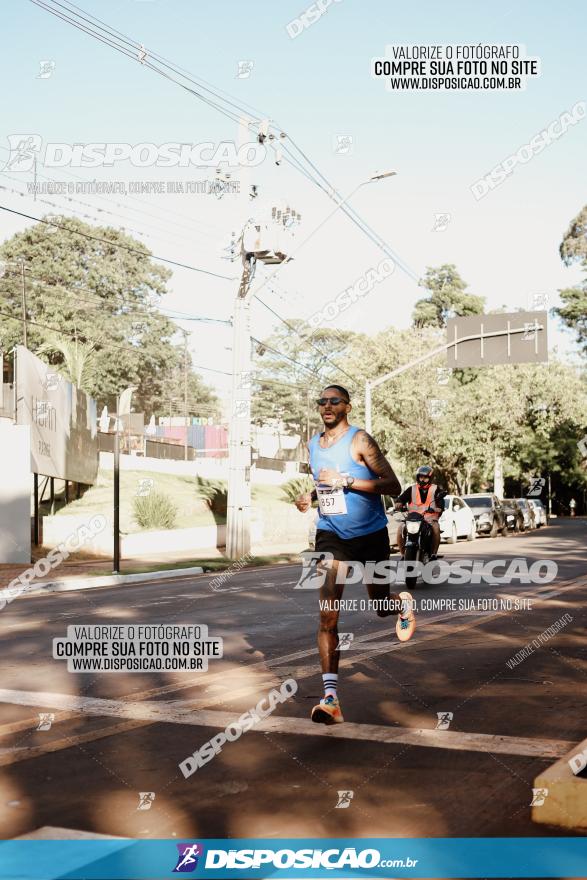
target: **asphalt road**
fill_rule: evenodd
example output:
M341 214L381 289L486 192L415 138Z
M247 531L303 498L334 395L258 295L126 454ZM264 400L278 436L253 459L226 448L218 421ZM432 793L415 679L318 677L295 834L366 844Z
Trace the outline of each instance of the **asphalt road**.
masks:
M443 546L444 559L554 559L560 572L550 585L428 585L413 592L417 601L431 606L418 614L418 628L411 642L400 645L395 635L395 618L381 619L361 609L342 613L340 631L354 634L351 648L342 653L340 694L346 722L335 729L311 724L308 712L322 694L315 644L318 593L295 589L301 566L288 565L239 572L223 585L234 592L213 592L208 576L18 599L0 613L3 637L0 667L0 835L7 839L47 825L128 837L333 837L538 836L580 833L532 823L530 807L534 777L587 735L585 704L587 667L584 606L587 598L586 521L555 520L548 528L522 535ZM224 658L210 661L208 672L69 673L64 662L52 659L52 638L64 636L68 624L207 624L210 635L223 637ZM186 780L177 765L288 678L296 680L299 689L256 728L244 733ZM507 661L566 614L573 619L523 661L508 667ZM468 600L472 610L433 607L431 600ZM40 711L56 714L49 730L37 730ZM367 599L363 587L347 586L345 599ZM138 809L140 791L156 794L148 809ZM437 730L438 713L452 713L448 730ZM340 792L352 792L346 805L337 807Z

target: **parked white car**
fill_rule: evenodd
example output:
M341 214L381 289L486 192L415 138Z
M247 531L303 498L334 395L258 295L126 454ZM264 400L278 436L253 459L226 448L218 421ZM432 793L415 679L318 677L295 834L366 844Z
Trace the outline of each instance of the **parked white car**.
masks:
M528 498L527 501L529 505L533 508L534 512L535 524L537 528L548 524L546 510L541 500L537 499Z
M455 543L459 537L466 537L470 542L477 537L476 520L472 510L463 499L455 495L447 495L445 498L445 508L439 519L439 523L441 531L441 539L449 543Z

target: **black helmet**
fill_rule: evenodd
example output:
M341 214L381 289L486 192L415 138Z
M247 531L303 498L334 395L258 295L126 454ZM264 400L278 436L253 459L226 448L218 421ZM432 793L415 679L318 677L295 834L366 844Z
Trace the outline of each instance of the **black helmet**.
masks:
M416 479L417 483L421 479L426 479L432 482L433 476L433 468L427 465L418 467L416 474Z

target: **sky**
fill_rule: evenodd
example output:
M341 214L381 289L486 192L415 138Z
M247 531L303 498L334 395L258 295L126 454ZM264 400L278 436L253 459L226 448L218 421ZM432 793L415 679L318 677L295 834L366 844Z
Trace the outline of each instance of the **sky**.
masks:
M489 5L451 0L413 5L379 0L332 2L309 28L289 24L310 6L302 0L205 3L194 0L81 0L81 8L144 45L147 60L153 51L233 98L239 117L250 106L284 132L286 145L294 141L345 197L375 174L395 170L395 176L360 187L348 201L401 259L401 264L355 304L324 325L374 333L388 326L408 327L415 302L424 293L417 283L429 266L454 263L471 292L486 297L487 308L527 308L535 294L547 294L549 308L558 305L557 291L580 281L579 268L563 266L558 251L563 233L585 202L583 169L587 146L587 121L580 119L479 201L470 190L475 182L586 97L585 4L498 0ZM124 226L157 255L229 277L219 278L175 267L164 307L201 318L230 319L241 265L221 259L233 233L274 206L289 206L302 215L293 246L300 253L265 285L274 268L259 267L255 281L260 297L283 318L310 318L386 256L339 210L331 217L333 202L313 183L270 150L259 166L230 168L231 179L240 183L241 195L195 193L94 196L27 196L0 189L0 204L37 217L49 212L88 214L91 222ZM185 89L148 69L138 58L127 58L30 2L8 0L3 19L3 109L0 124L0 169L5 165L11 136L35 134L46 144L239 143L244 128ZM523 91L391 91L371 75L371 59L385 56L389 44L480 44L523 44L527 56L540 59L540 75L529 78ZM136 167L126 160L107 168L37 167L39 174L60 181L200 181L214 179L215 168ZM190 332L190 351L205 380L226 396L231 365L231 329L226 324L184 320L177 322ZM564 358L576 358L575 339L552 318L549 327L550 342ZM253 334L261 340L271 333L278 319L255 299L252 306ZM33 176L24 170L0 171L1 186L23 191ZM0 234L3 240L31 223L2 210ZM39 77L41 61L52 61L50 76ZM258 199L247 199L250 185L258 186Z

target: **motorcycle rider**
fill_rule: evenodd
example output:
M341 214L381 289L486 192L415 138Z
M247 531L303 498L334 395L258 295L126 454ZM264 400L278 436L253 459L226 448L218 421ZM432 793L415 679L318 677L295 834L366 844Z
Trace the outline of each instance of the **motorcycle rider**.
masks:
M432 533L431 550L431 560L436 560L440 541L440 532L439 519L444 507L444 499L448 493L432 482L434 475L433 468L427 465L423 465L416 470L416 483L406 489L398 498L395 505L398 510L407 504L408 512L421 513L429 524ZM405 551L404 523L399 524L397 536L397 542L403 559Z

